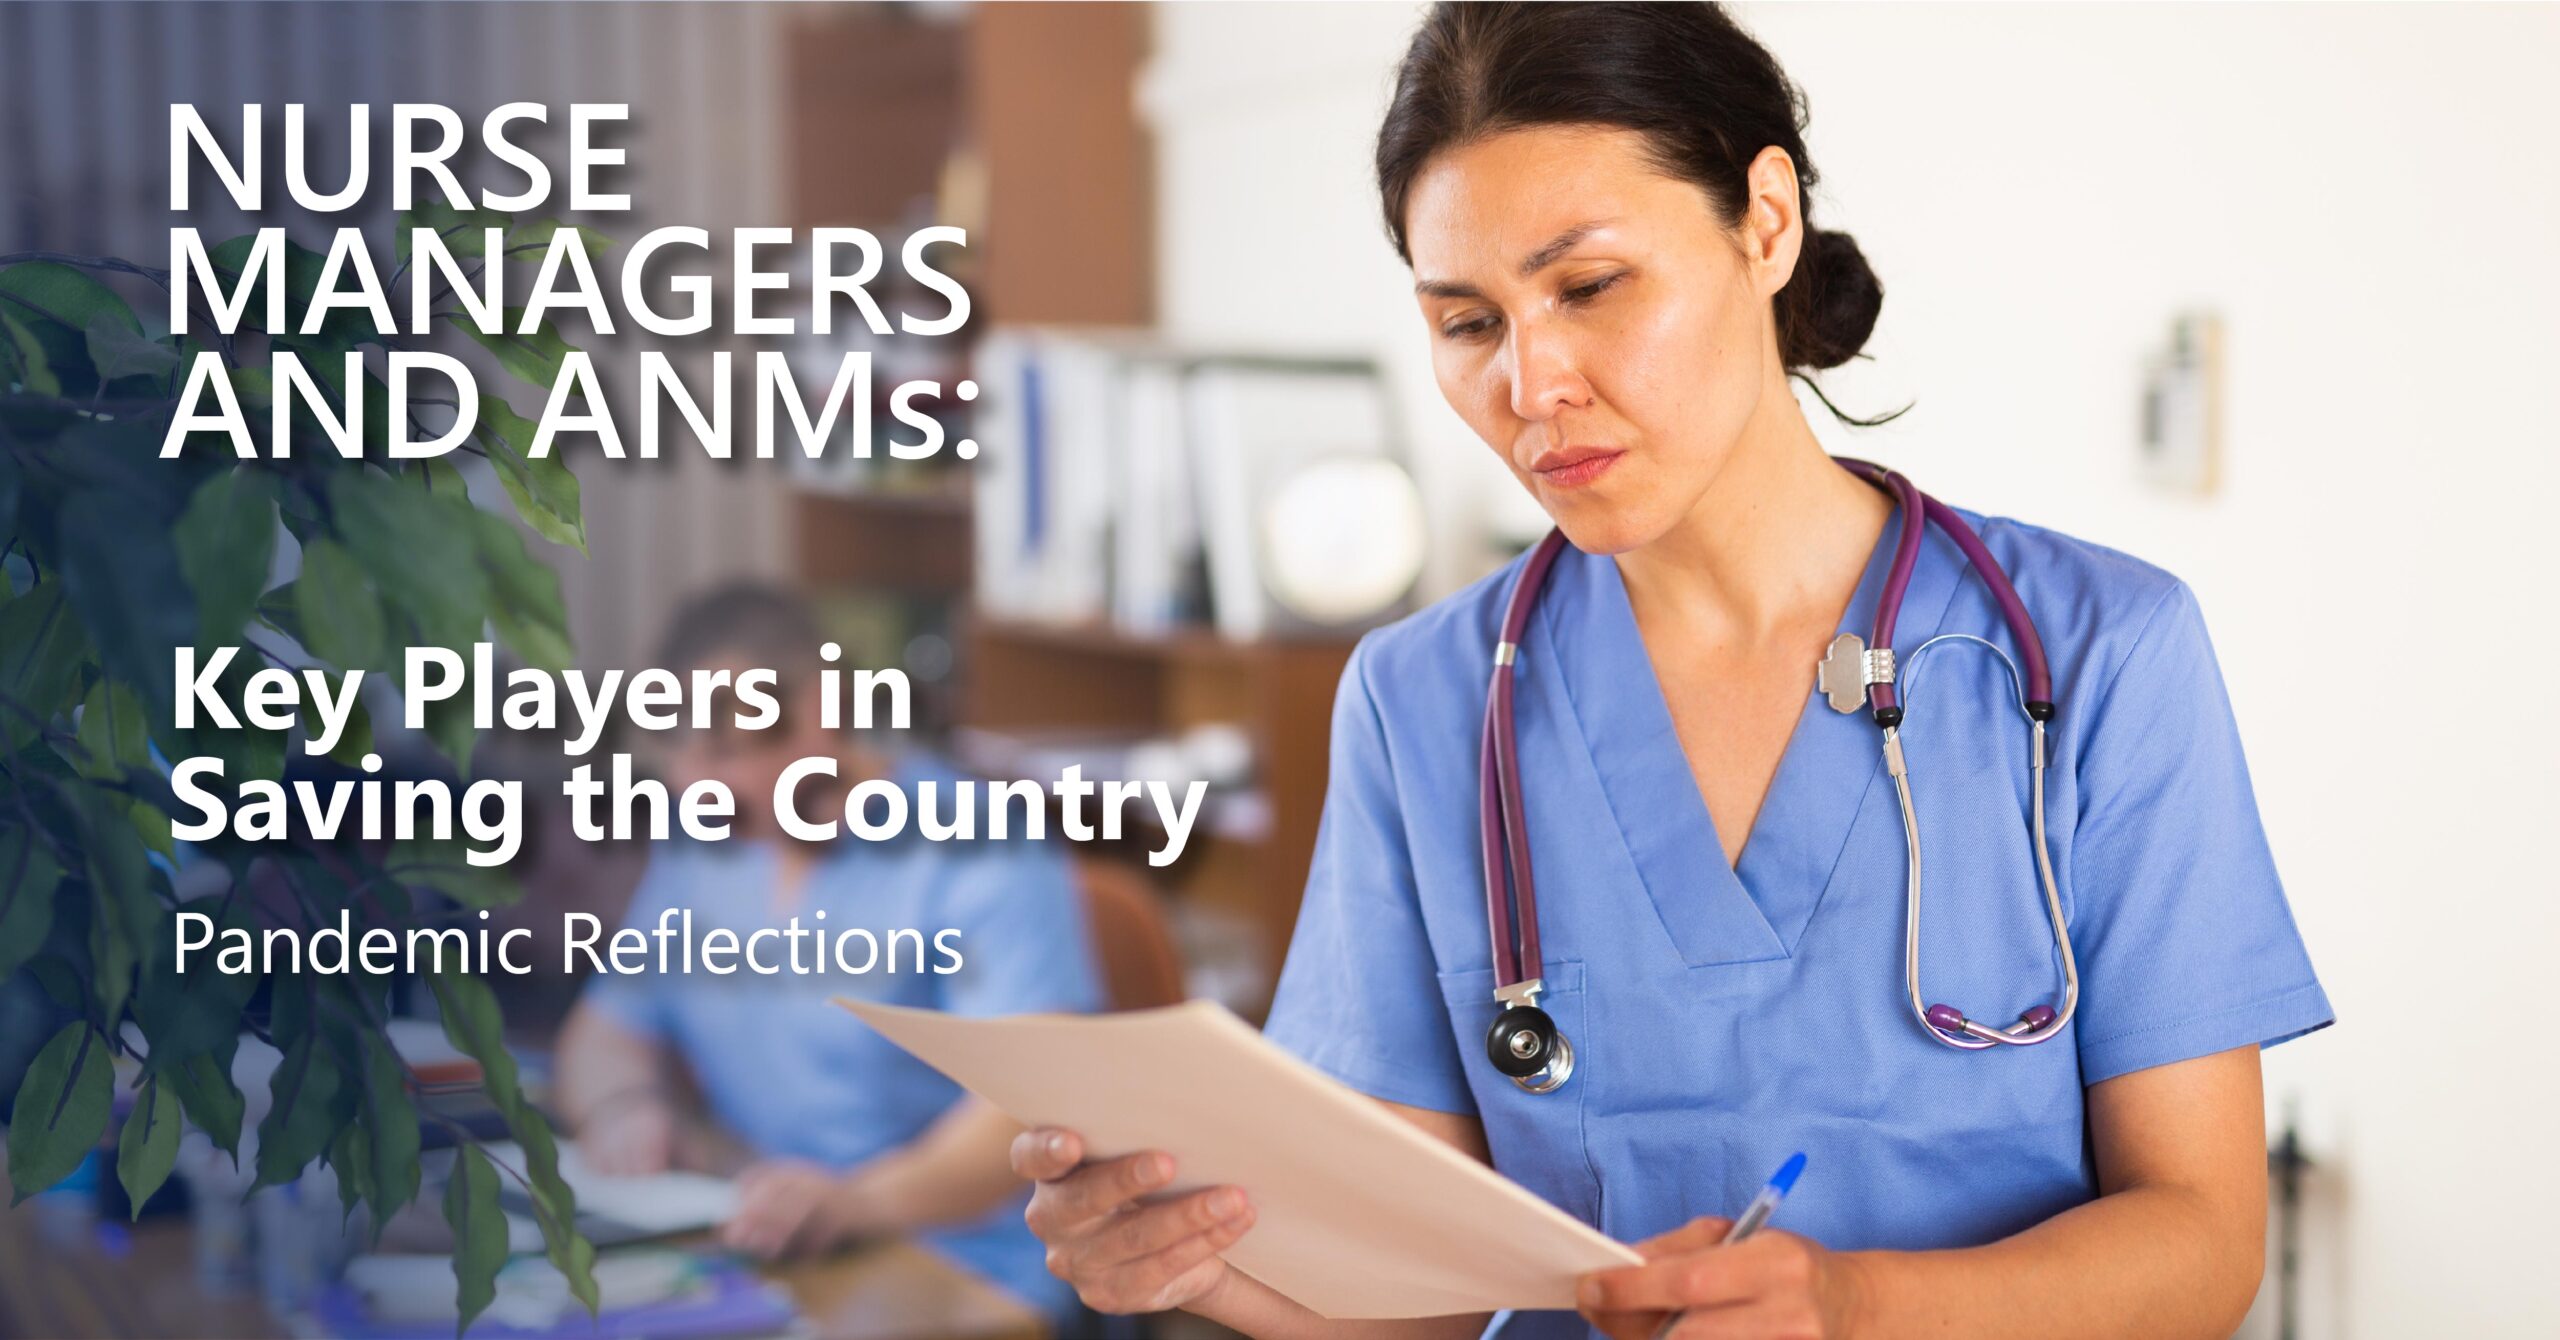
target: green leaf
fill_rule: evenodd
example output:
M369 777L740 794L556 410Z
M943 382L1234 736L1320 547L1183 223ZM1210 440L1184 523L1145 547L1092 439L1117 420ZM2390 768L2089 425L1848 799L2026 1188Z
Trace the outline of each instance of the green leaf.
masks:
M388 1041L380 1035L366 1036L365 1084L361 1124L350 1128L365 1132L370 1200L374 1208L377 1234L393 1213L417 1197L420 1179L420 1134L418 1113L408 1091L404 1067Z
M254 652L236 653L214 679L214 693L243 723L238 729L215 728L200 713L197 727L183 732L175 728L172 717L155 717L155 740L164 755L175 760L210 754L225 762L222 784L231 786L252 778L278 780L282 774L287 742L286 733L251 725L241 713L249 680L261 662Z
M351 1216L358 1203L374 1199L373 1170L369 1138L363 1122L350 1122L339 1130L328 1151L328 1162L335 1172L342 1213L342 1221ZM388 1216L377 1216L378 1223Z
M446 1036L456 1048L480 1062L483 1070L483 1086L492 1104L504 1113L524 1103L515 1062L503 1042L503 1019L493 994L482 980L450 969L432 976L429 983L439 1006L440 1020Z
M99 1015L109 1019L118 1018L132 990L136 966L136 943L121 931L117 918L102 913L91 918L88 928L90 970L87 985L90 1001Z
M129 306L115 292L81 269L51 261L15 265L0 271L0 310L20 319L34 317L60 323L68 332L77 333L105 321L128 333L142 335L142 325Z
M197 600L199 649L237 642L266 585L275 550L276 514L273 478L262 471L235 468L219 472L196 490L174 528L173 536L184 578Z
M183 1122L178 1099L164 1096L157 1078L146 1081L119 1134L117 1170L135 1220L139 1219L142 1207L166 1180L174 1165Z
M16 455L0 450L0 536L8 537L1 545L15 541L19 527L19 503L23 490L23 476ZM0 605L15 597L14 579L10 574L12 564L21 569L25 567L26 559L0 556ZM8 424L0 419L0 440L5 440ZM7 345L0 342L0 352L5 352Z
M502 641L534 667L561 673L569 668L574 658L567 627L567 618L556 572L530 556L514 527L498 515L475 512L477 546L493 599L488 617Z
M103 790L85 787L77 803L88 880L101 920L112 922L134 949L140 961L158 962L166 911L154 895L151 868L135 832L124 797Z
M494 1299L496 1274L507 1258L507 1226L499 1204L497 1172L478 1145L459 1146L443 1200L443 1212L455 1240L454 1267L457 1280L458 1338Z
M305 1030L286 1051L269 1084L272 1100L269 1113L258 1129L256 1188L292 1181L312 1160L324 1152L341 1123L336 1114L344 1080L329 1044L317 1032Z
M61 507L60 525L64 590L109 671L137 687L158 719L173 712L172 654L175 648L196 644L197 618L169 527L136 524L131 500L101 487L76 491Z
M280 585L261 596L254 611L255 618L292 638L298 643L303 642L297 579Z
M484 392L480 398L481 413L476 438L482 443L519 515L536 533L553 542L587 550L579 482L556 450L537 460L529 455L538 424L515 413L503 398Z
M82 756L74 762L79 775L95 780L120 780L128 770L149 772L153 769L144 706L131 690L116 680L101 678L91 689L80 710L76 739Z
M150 803L136 798L126 806L128 817L139 839L147 849L174 862L177 856L170 817Z
M321 339L348 346L364 341L382 342L368 315L354 307L333 308L312 337L300 336L304 319L317 293L327 257L288 239L284 242L285 326L273 335ZM245 271L257 237L243 234L212 247L208 254L214 265L231 277ZM265 266L260 267L243 315L243 326L265 330L266 298L264 291ZM351 269L341 275L341 287L351 289L355 283Z
M364 756L375 751L375 739L368 710L359 695L348 707L348 720L335 745L326 756L351 768L361 767ZM306 740L318 740L323 729L316 704L306 697L299 709L301 724Z
M354 554L379 590L394 606L417 620L423 643L459 648L479 639L490 594L474 549L476 512L467 505L403 484L398 478L369 470L334 470L328 489L334 537Z
M421 477L429 494L467 503L469 499L469 486L461 473L447 458L439 456L418 459L413 467Z
M191 1056L183 1065L162 1076L176 1091L187 1117L206 1133L214 1146L236 1157L246 1101L230 1078L231 1048L216 1053Z
M346 360L357 347L345 337L325 333L309 337L277 337L276 350L293 352L307 373L321 385L331 418L344 418L349 394ZM363 403L357 420L362 459L386 462L391 421L389 388L382 378L367 369L361 371ZM307 396L296 393L290 429L297 454L332 462L346 460L325 430Z
M101 678L92 688L80 711L73 762L77 774L96 781L121 782L130 773L141 773L152 779L159 777L151 756L145 709L133 692L117 681ZM147 848L175 859L169 817L147 801L135 798L119 804L136 835Z
M100 381L90 362L85 332L103 320L139 337L143 327L120 296L83 270L47 261L0 268L0 314L23 323L42 346L45 363L57 382L57 395L86 397L96 390Z
M130 807L119 795L85 788L76 801L92 907L88 928L91 963L89 989L100 1019L118 1021L134 988L136 967L156 964L168 936L163 931L168 916L154 897L150 869L142 841L132 826Z
M38 734L40 724L24 714L30 712L47 721L67 704L79 684L81 666L89 654L87 636L66 600L64 584L48 577L0 608L0 689L17 707L0 710L0 740L11 753Z
M62 390L59 380L51 370L42 340L13 314L0 311L0 331L8 335L8 342L0 351L8 356L16 383L30 394L60 397Z
M394 842L387 857L387 871L403 885L435 891L463 906L475 910L513 905L521 896L521 887L502 867L473 866L467 862L467 844L458 840L405 839Z
M174 917L169 934L170 952L160 955L144 973L135 1003L135 1017L149 1045L149 1071L165 1075L196 1056L218 1054L227 1060L237 1043L242 1015L262 980L254 970L240 973L223 972L219 964L219 950L236 932L255 941L260 924L247 899L205 898L183 905L178 911L211 915L215 921L213 947L191 953L188 972L177 972Z
M573 1295L594 1315L600 1304L599 1290L593 1276L596 1249L574 1226L576 1217L574 1195L559 1173L556 1139L546 1118L527 1103L508 1113L508 1129L524 1153L524 1174L537 1225L545 1242L546 1256L566 1280Z
M468 779L478 733L469 702L471 694L466 680L465 691L453 697L428 703L424 711L424 730L430 740L453 765L460 778Z
M296 583L296 601L306 647L339 669L370 669L382 666L387 655L386 632L380 599L366 580L365 570L348 551L333 541L323 538L304 548L301 573Z
M17 1094L8 1131L8 1172L13 1189L12 1206L66 1178L99 1143L112 1107L112 1060L104 1040L84 1021L75 1021L58 1031L30 1063Z
M483 332L470 322L460 322L463 333L492 352L505 371L548 392L560 376L563 358L573 349L547 321L539 324L529 333L521 333L525 308L509 307L502 310L502 329L495 333Z
M526 1179L548 1258L567 1280L573 1294L593 1313L598 1307L597 1287L593 1278L594 1248L575 1228L575 1197L559 1174L556 1139L547 1120L523 1095L515 1062L504 1046L500 1011L485 982L457 971L446 971L431 978L448 1040L482 1065L484 1091L505 1120L510 1134L524 1151Z
M101 313L91 319L84 332L87 353L101 383L133 376L163 377L180 364L177 348L125 327L112 313Z
M64 874L52 854L27 827L14 824L0 831L0 981L6 980L41 950L53 926L55 892Z

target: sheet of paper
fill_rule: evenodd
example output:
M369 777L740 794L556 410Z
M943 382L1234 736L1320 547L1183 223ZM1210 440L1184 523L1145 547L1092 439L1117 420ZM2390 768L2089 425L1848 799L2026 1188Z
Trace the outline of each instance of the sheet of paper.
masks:
M1229 1263L1328 1318L1398 1318L1496 1310L1571 1308L1575 1281L1585 1271L1639 1262L1636 1254L1273 1045L1223 1008L1207 1001L1115 1015L974 1018L839 999L837 1003L1020 1122L1077 1129L1097 1159L1158 1148L1176 1157L1180 1189L1221 1184L1242 1186L1256 1205L1256 1225L1225 1255Z
M673 1234L717 1226L735 1214L737 1198L733 1184L724 1179L688 1172L667 1172L636 1177L601 1174L587 1167L573 1142L560 1143L557 1162L563 1180L574 1194L579 1213L607 1219L644 1234ZM486 1146L486 1152L505 1167L522 1169L522 1149L510 1142Z

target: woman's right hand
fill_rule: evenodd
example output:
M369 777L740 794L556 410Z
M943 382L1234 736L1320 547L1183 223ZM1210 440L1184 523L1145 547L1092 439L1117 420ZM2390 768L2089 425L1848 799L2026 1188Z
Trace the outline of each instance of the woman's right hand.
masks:
M1158 1150L1087 1164L1080 1135L1055 1128L1034 1128L1017 1136L1010 1151L1014 1171L1037 1184L1024 1220L1046 1245L1048 1270L1071 1284L1088 1307L1109 1314L1152 1312L1193 1304L1227 1279L1228 1267L1220 1255L1252 1226L1255 1211L1241 1189L1230 1186L1207 1187L1156 1204L1138 1205L1138 1199L1172 1184L1176 1171L1172 1157Z
M596 1172L611 1176L642 1176L665 1172L672 1166L678 1121L671 1105L662 1098L644 1095L609 1104L583 1124L576 1135L580 1157Z

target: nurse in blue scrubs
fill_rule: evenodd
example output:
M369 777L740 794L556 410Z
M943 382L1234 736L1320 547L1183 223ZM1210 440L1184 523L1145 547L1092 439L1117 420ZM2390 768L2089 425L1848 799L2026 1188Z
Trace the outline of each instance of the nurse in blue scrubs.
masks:
M622 921L645 942L658 926L679 924L704 954L697 972L689 955L589 977L555 1048L552 1099L588 1166L604 1174L645 1175L679 1167L737 1174L737 1206L719 1231L722 1246L760 1257L826 1252L863 1239L899 1236L1000 1287L1069 1331L1090 1321L1023 1224L1023 1188L1004 1166L1016 1125L871 1029L849 1027L835 996L966 1014L1093 1011L1105 1001L1082 898L1061 846L1037 841L927 842L912 831L888 841L799 842L783 831L774 799L783 772L804 757L836 758L838 783L803 785L795 804L804 817L841 812L842 787L873 775L895 781L914 807L922 783L947 787L958 775L928 752L886 753L826 727L820 713L821 626L797 594L751 581L704 592L679 608L653 664L675 673L775 671L779 718L760 731L722 727L671 732L663 768L671 795L707 780L724 784L734 805L726 841L657 843ZM890 940L901 929L928 937L951 931L959 963L914 935ZM744 953L765 966L740 970Z
M1877 317L1881 286L1849 236L1817 227L1791 85L1766 52L1712 7L1435 7L1406 57L1376 153L1390 233L1411 267L1442 393L1569 539L1519 644L1516 716L1549 1013L1578 1053L1568 1083L1530 1094L1488 1062L1495 980L1478 835L1478 745L1490 653L1517 564L1362 642L1339 687L1324 823L1269 1036L1648 1258L1583 1280L1583 1312L1506 1315L1502 1335L1724 1336L2221 1336L2239 1324L2261 1276L2266 1184L2259 1051L2333 1017L2286 907L2197 599L2175 577L2137 559L2022 522L1965 513L2039 624L2058 699L2047 784L2053 871L2083 984L2075 1016L2047 1043L1964 1052L1933 1038L1904 999L1905 838L1873 722L1816 696L1815 666L1838 633L1869 630L1898 531L1886 497L1825 457L1788 381L1856 356ZM1921 956L1928 996L2007 1020L2057 996L2057 956L2036 873L2020 695L1992 650L1956 640L1904 665L1905 736L1929 877ZM1251 1230L1253 1186L1138 1205L1175 1173L1161 1153L1086 1164L1073 1132L1030 1131L1014 1145L1053 1268L1105 1311L1186 1307L1253 1335L1474 1335L1489 1318L1330 1324L1224 1264L1216 1254ZM1964 633L2017 652L1999 609L1954 545L1931 528L1901 610L1898 647ZM1774 1231L1723 1247L1727 1216L1795 1149L1811 1158ZM1984 216L1981 254L1937 264L1997 263L2001 219Z

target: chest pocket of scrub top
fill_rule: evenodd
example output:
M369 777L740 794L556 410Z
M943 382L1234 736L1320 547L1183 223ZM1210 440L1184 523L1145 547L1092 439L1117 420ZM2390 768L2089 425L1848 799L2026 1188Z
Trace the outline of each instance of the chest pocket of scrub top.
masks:
M1492 1067L1486 1053L1486 1036L1500 1008L1493 998L1494 973L1489 968L1439 974L1438 983L1496 1169L1585 1223L1600 1224L1600 1184L1587 1159L1584 1128L1587 1081L1579 1072L1557 1091L1541 1095L1526 1092ZM1550 961L1545 966L1545 989L1538 1002L1576 1050L1578 1068L1589 1054L1583 1050L1590 1033L1583 963Z

